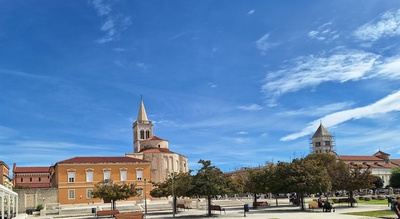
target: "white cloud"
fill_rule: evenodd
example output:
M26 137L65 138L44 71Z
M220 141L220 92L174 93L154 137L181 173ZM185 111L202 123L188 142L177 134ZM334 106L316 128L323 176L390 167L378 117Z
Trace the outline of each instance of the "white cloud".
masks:
M267 97L269 106L275 106L277 98L285 93L297 91L306 87L312 87L328 81L336 81L342 83L351 80L359 80L367 77L369 72L373 67L374 63L380 56L371 53L355 50L350 50L336 49L331 56L312 56L300 57L297 59L290 62L289 66L275 72L271 72L267 74L262 90Z
M111 5L101 0L92 0L92 4L94 8L97 12L99 17L105 18L105 20L102 25L100 29L102 31L106 33L106 35L97 40L96 41L96 42L101 44L116 40L118 40L120 36L120 33L124 30L130 25L132 24L131 19L129 16L125 16L121 14L115 15L114 15L110 12L112 12Z
M209 82L208 85L209 86L212 88L215 88L219 86L211 82Z
M325 115L329 113L336 112L336 111L346 109L352 106L354 104L351 102L339 102L341 103L326 104L328 105L321 106L315 107L317 106L310 106L310 107L297 110L289 111L285 111L277 114L287 116L316 116Z
M92 3L93 6L96 10L99 16L102 16L107 15L112 11L110 5L106 3L105 2L107 1L99 0L93 0Z
M241 132L237 132L236 135L246 135L249 133L245 131L239 131Z
M3 140L8 139L18 134L19 133L15 130L11 128L3 126L0 125L0 140Z
M355 30L353 34L358 40L367 41L376 41L382 38L388 37L399 36L400 34L400 9L393 11L388 11L382 15L378 18L362 26Z
M263 35L261 38L256 41L256 46L260 51L261 49L262 54L265 54L267 50L268 50L273 47L277 45L276 43L270 43L269 41L269 37L270 33L266 33L268 34Z
M240 106L236 108L243 110L252 111L261 110L262 108L260 105L256 104L253 104L245 106Z
M288 135L279 140L284 141L294 140L300 137L308 135L314 132L317 128L321 120L324 121L324 127L331 127L345 122L353 119L370 118L379 116L383 114L395 111L400 111L400 91L397 91L370 105L362 107L341 111L330 114L320 119L314 121L308 124L304 129L299 132Z
M332 30L332 22L328 22L328 23L323 24L320 26L315 30L310 31L307 35L312 39L318 40L321 41L325 41L329 43L330 42L335 39L339 38L339 36L337 33L337 31Z
M250 15L254 13L255 12L254 8L253 10L251 10L246 14Z

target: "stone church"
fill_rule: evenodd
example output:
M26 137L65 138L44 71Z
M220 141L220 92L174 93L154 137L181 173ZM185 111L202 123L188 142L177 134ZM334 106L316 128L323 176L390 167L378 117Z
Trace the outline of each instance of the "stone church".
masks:
M188 172L188 158L185 156L169 150L169 144L168 140L163 139L154 135L152 121L148 119L143 101L141 98L137 119L133 124L133 153L126 153L126 156L151 161L151 182L162 182L175 173L184 172Z

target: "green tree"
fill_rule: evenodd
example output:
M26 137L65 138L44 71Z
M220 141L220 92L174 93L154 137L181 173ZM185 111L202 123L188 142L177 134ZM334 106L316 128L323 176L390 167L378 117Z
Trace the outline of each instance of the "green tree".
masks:
M111 200L111 209L115 209L115 207L116 201L121 200L126 200L131 197L137 196L138 194L136 187L136 184L128 184L124 183L122 184L113 184L112 181L102 181L96 184L93 193L93 197L95 198L99 198L109 200Z
M395 168L391 170L391 174L389 182L390 187L395 188L400 188L400 167L396 168Z
M290 192L296 192L300 200L301 208L304 211L304 194L308 194L320 192L326 192L331 188L331 184L329 176L327 171L325 167L320 166L317 161L313 160L301 159L294 159L290 165L288 165L288 170L279 169L280 172L285 171L287 172L288 177L286 180L287 190Z
M223 173L220 169L216 167L211 165L211 161L207 160L199 160L198 164L199 163L203 165L194 176L193 181L194 189L192 194L195 195L195 194L206 197L208 202L208 216L211 216L211 197L218 195L227 194L229 191L229 182L231 182L230 177Z
M194 186L192 183L193 176L191 176L191 169L189 172L183 173L183 172L172 174L163 182L159 183L153 183L153 188L150 192L151 197L164 197L173 196L173 209L175 213L177 212L176 205L177 201L177 197L186 197L191 196Z
M345 172L342 173L341 181L342 183L343 188L342 189L349 191L349 197L351 201L351 207L353 207L354 194L354 190L356 190L370 188L373 186L373 182L374 178L371 174L370 168L364 168L363 166L359 165L354 165Z
M384 182L382 178L378 176L372 176L373 178L373 185L374 185L373 189L379 189L383 187L384 183Z
M266 179L267 171L266 172L267 167L259 167L257 168L252 168L247 170L246 172L245 187L244 185L245 190L243 191L254 194L253 207L254 209L257 208L256 201L257 203L257 194L267 193L267 183Z

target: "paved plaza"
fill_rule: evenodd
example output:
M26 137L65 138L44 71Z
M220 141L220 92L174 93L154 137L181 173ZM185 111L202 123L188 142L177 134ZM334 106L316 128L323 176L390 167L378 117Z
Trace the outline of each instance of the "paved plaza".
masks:
M250 208L246 215L244 213L244 204L251 203L252 200L248 199L249 200L214 200L213 204L221 205L225 210L225 212L213 211L213 214L211 218L221 218L276 219L297 219L301 218L308 219L336 219L340 218L347 219L366 219L374 217L356 216L344 214L350 212L357 212L383 210L388 210L390 207L379 205L370 205L362 204L355 207L350 207L345 204L337 206L335 212L323 212L322 209L317 209L313 211L308 210L308 205L306 210L302 211L299 206L290 205L287 200L280 200L278 206L275 205L275 200L269 200L267 201L273 205L270 207L260 207L257 209ZM189 218L198 219L207 218L207 211L205 207L206 202L196 203L197 206L192 206L192 208L188 210L181 210L173 216L169 201L152 201L147 204L147 219L152 219ZM78 205L64 206L62 207L76 213L75 215L67 214L39 216L34 216L23 214L19 214L17 219L40 219L65 218L88 219L94 219L96 218L94 214L78 214L79 212L83 212L83 209L89 209L94 206L105 209L109 207L109 204L102 204L98 205ZM132 202L117 203L117 208L121 211L130 211L137 207L143 208L145 205L137 205ZM396 218L394 211L393 214L383 218ZM242 205L238 205L241 203L245 203ZM100 217L106 219L108 217Z

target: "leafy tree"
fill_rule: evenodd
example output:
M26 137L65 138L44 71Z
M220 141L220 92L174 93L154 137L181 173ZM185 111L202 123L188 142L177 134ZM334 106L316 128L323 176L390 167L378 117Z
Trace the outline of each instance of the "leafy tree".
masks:
M267 174L266 167L259 167L257 168L252 168L247 170L246 173L245 186L245 190L243 191L251 193L254 195L253 209L257 208L256 201L257 203L257 194L266 193L267 189L267 185L266 176Z
M342 175L341 179L343 188L342 189L349 191L349 197L351 201L351 207L353 207L354 191L355 190L363 189L367 188L371 188L373 183L373 179L374 179L372 175L369 167L365 169L363 166L359 165L354 165L345 172L342 173Z
M400 188L400 167L396 168L395 168L391 170L391 176L389 181L389 185L393 188Z
M111 208L115 210L115 202L119 200L126 200L131 197L137 196L138 194L136 187L136 184L125 184L127 183L119 184L113 184L112 181L102 181L96 184L95 183L95 188L93 192L93 197L96 198L100 198L112 201Z
M301 207L304 211L304 194L306 194L329 191L331 184L329 176L325 167L320 166L317 161L313 160L299 159L295 159L288 165L288 169L284 170L279 168L278 172L286 171L289 177L286 179L287 191L292 192L296 192L300 199Z
M194 189L192 195L196 194L198 195L207 197L208 203L208 216L211 216L211 198L214 196L229 193L229 188L228 184L231 182L230 178L219 169L211 165L211 161L207 160L199 160L198 164L199 163L203 165L198 171L196 175L194 175L193 181Z
M150 195L154 197L166 197L174 195L173 196L173 206L175 214L177 212L176 205L177 201L177 197L187 197L191 195L194 187L192 183L192 178L191 173L191 169L189 172L183 173L184 172L173 174L163 182L159 183L153 183L154 188L150 191ZM174 191L174 194L172 194L172 190ZM172 184L173 184L173 188L172 189Z
M373 177L372 181L373 179L373 185L374 185L373 189L379 189L383 187L384 183L383 179L381 177L377 176L371 176Z

